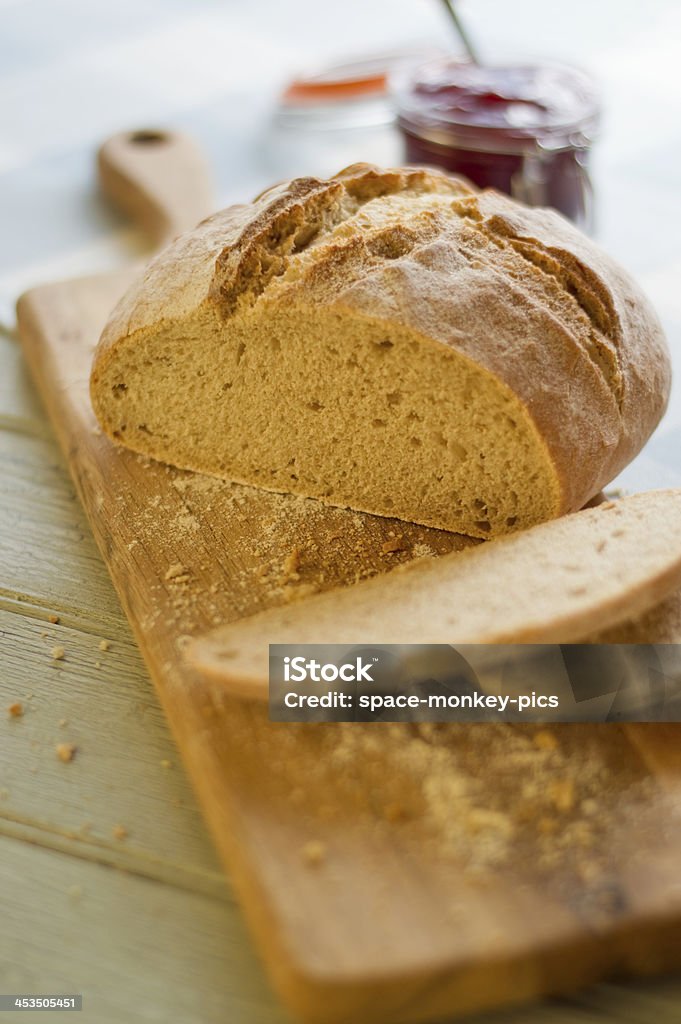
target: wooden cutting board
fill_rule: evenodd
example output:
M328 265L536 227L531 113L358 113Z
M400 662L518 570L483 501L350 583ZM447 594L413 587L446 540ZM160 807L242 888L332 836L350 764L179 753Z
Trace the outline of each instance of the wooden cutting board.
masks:
M17 315L25 353L49 412L99 545L134 630L210 827L238 892L274 985L291 1009L312 1022L414 1021L557 993L617 972L652 973L681 964L681 818L681 728L674 726L571 725L558 728L437 725L288 725L269 723L266 706L242 702L189 671L181 658L185 638L203 629L335 584L350 582L421 554L454 550L472 543L464 538L230 484L163 466L114 447L98 430L88 399L88 378L93 347L113 303L135 276L133 271L37 287L20 298ZM209 210L212 202L202 161L187 139L145 133L114 138L103 150L99 172L106 191L160 241L192 225Z

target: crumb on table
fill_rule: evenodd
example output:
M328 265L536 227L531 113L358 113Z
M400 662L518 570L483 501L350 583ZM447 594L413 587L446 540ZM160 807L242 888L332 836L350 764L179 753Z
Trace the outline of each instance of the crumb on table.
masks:
M126 839L129 835L128 830L124 825L120 824L115 824L112 829L112 834L114 838L121 841Z
M57 645L52 648L51 655L53 660L63 660L65 657L65 650L61 645Z
M57 744L55 748L57 756L63 763L68 763L72 761L75 756L77 749L73 743L63 742Z
M23 716L24 712L23 704L17 701L9 705L7 709L8 715L13 718L18 718Z

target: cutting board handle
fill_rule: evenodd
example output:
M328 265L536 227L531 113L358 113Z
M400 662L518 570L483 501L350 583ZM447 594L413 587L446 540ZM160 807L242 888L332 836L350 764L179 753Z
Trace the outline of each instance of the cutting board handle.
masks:
M215 199L208 166L200 150L191 139L180 133L162 130L136 130L117 134L106 141L98 150L97 161L100 186L107 198L126 213L147 232L155 245L162 246L182 232L190 229L215 210Z

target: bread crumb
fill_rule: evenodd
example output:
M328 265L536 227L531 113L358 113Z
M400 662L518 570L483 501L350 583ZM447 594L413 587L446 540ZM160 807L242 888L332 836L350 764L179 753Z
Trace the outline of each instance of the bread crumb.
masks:
M101 669L101 663L100 661L96 661L95 663L95 667L97 670Z
M600 875L600 869L597 864L587 861L578 863L577 868L578 876L585 882L592 882Z
M61 646L57 645L52 648L51 655L53 660L63 660L65 657L65 649Z
M425 543L421 542L418 542L412 546L411 552L414 559L430 557L434 557L436 553L434 549Z
M61 621L59 616L55 614L52 614L48 616L48 621L52 624L57 624Z
M121 841L126 839L129 835L128 830L124 825L120 824L116 824L112 829L112 834L114 838Z
M282 581L295 580L299 578L299 571L302 550L296 545L289 553L284 560L282 570Z
M172 766L172 762L168 759L163 758L165 759L161 759L160 764L163 768L170 769Z
M326 844L318 840L311 840L303 845L301 852L304 860L309 866L318 866L325 860L326 854Z
M165 580L177 580L186 576L188 579L188 573L186 568L180 563L173 563L168 569L165 574Z
M68 720L64 718L63 718L59 720L58 725L61 728L65 728L68 724Z
M73 743L58 743L55 748L57 756L63 763L69 763L74 759L77 749Z
M71 900L78 901L82 896L83 892L82 888L78 885L71 885L68 890L68 895Z
M17 701L9 705L7 709L8 715L13 718L17 718L22 717L24 713L24 709L22 703Z
M549 751L558 749L559 744L558 740L554 733L547 730L539 730L534 736L534 743L540 750Z
M398 552L408 550L408 546L404 542L404 538L401 534L394 537L394 538L383 543L380 551L384 554L389 554Z
M554 781L549 788L550 797L556 809L562 812L566 812L572 809L575 800L574 791L574 784L571 778L566 778Z
M99 650L105 652L109 650L111 646L110 641L106 639L102 639L99 643Z
M471 808L466 815L466 825L473 835L482 832L496 833L500 836L505 838L512 835L514 827L511 818L505 813L485 808Z

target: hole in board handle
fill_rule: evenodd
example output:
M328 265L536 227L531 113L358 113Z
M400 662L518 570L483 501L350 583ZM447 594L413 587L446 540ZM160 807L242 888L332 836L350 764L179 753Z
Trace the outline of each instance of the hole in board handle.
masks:
M130 134L128 138L131 143L135 145L156 145L168 142L168 135L164 132L156 130L140 130Z

